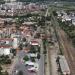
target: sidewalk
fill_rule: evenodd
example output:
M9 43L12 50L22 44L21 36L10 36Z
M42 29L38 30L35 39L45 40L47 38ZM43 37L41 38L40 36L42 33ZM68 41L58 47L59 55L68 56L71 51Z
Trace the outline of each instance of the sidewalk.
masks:
M57 68L58 70L56 60L56 56L53 52L53 55L51 51L51 67L52 65L51 70L52 68L51 72L52 70L52 75L58 75Z
M58 70L57 64L56 61L57 56L58 52L59 47L58 49L58 43L55 43L55 44L54 48L50 51L51 59L51 67L52 75L59 75L57 70Z
M49 55L48 51L49 52L47 48L47 53L46 60L47 64L45 66L45 75L51 75L51 74L50 71L51 73L50 67L51 69L50 64L50 59L48 53Z
M57 54L58 48L57 47L57 43L53 48L49 49L51 48L47 48L47 53L46 60L47 64L45 66L45 75L59 75L57 69L58 69L56 61Z

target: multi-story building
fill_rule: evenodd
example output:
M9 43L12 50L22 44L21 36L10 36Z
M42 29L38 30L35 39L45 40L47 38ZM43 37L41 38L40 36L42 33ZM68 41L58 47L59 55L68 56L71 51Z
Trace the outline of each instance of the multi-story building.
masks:
M9 1L12 2L17 0L3 0L7 2Z

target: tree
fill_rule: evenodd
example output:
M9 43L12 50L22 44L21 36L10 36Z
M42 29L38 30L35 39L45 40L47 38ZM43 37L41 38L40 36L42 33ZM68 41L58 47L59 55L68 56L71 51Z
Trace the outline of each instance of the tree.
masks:
M2 75L2 71L1 73L2 68L0 64L0 75Z
M6 70L4 74L5 75L9 75L9 74Z
M0 75L3 75L1 71L0 70Z
M19 71L17 75L23 75L23 72L21 71Z
M75 45L75 38L73 38L72 40L74 47Z
M40 54L40 47L38 47L38 51Z
M43 54L46 54L47 53L46 48L43 52Z
M19 46L20 51L21 50L23 49L23 45L21 43Z
M14 54L12 55L16 55L16 49L13 48L9 51L12 53Z
M21 27L21 25L24 21L24 19L20 17L17 17L16 20L16 27L18 30L20 25Z
M53 15L56 16L57 16L57 15L56 11L53 11Z
M51 16L48 16L47 15L46 20L50 21L51 20Z
M23 38L22 41L25 42L26 40L26 38Z
M4 25L7 25L8 24L7 21L4 21Z
M10 57L7 55L6 54L5 59L8 59Z
M4 4L6 2L4 0L0 0L0 4Z
M40 58L40 54L38 52L37 57L38 61Z
M0 72L2 69L1 64L0 66Z
M7 59L5 62L5 64L11 64L11 59Z
M35 62L35 58L33 57L30 58L32 62Z
M32 53L36 53L36 48L35 50L34 46L31 45L30 52Z
M60 57L58 56L56 60L56 61L59 65L59 61Z
M45 16L41 16L41 17L38 21L38 26L45 26Z
M28 61L29 61L29 57L27 56L26 55L23 59L23 60Z

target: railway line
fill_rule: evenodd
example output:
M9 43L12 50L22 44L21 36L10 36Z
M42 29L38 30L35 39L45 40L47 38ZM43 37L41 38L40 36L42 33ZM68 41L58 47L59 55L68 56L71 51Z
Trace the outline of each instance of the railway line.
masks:
M74 49L71 44L69 40L68 42L67 36L63 30L59 30L60 32L59 31L59 36L61 43L63 47L64 54L68 62L70 68L71 74L71 75L75 75L75 53Z
M60 43L63 49L64 54L66 58L69 65L70 70L71 74L71 75L75 75L75 49L72 44L70 40L68 40L68 36L67 35L59 26L59 24L53 15L52 16L53 23L51 23L56 25L54 25L58 38L59 43L60 41L59 45Z

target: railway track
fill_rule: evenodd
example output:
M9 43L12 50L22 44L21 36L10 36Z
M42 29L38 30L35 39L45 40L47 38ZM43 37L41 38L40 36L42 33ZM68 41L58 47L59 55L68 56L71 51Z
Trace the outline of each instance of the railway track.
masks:
M71 74L71 75L75 75L75 49L72 45L71 41L67 39L67 36L65 32L61 29L60 30L59 24L53 15L52 14L52 18L54 23L52 23L56 25L54 25L58 38L58 40L63 48L63 51L69 65L70 70Z
M75 75L75 50L72 45L70 41L68 41L67 36L63 30L59 29L58 36L59 34L59 39L61 43L63 48L64 54L68 62L70 68L71 74L71 75Z

